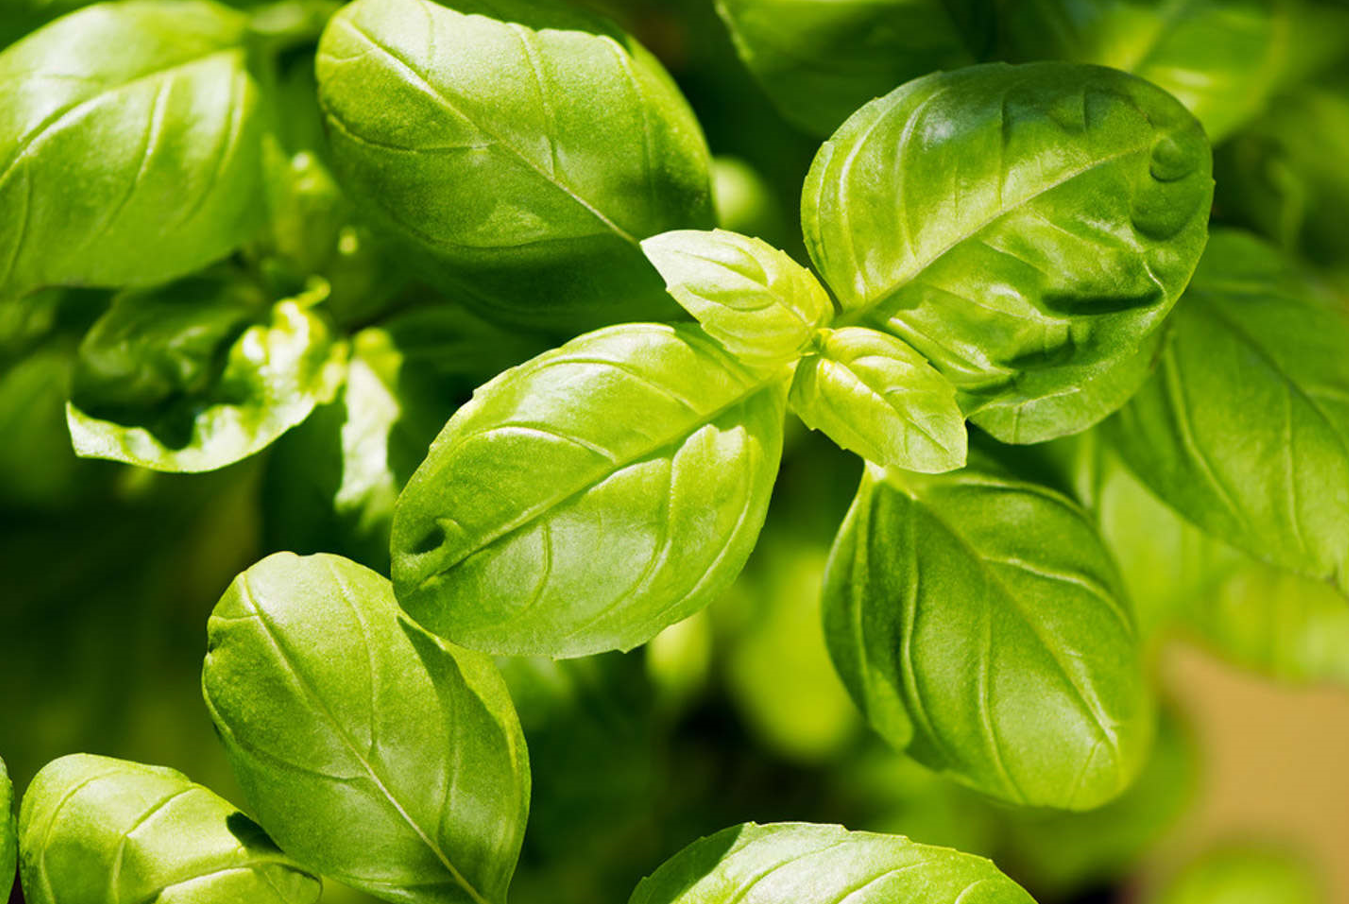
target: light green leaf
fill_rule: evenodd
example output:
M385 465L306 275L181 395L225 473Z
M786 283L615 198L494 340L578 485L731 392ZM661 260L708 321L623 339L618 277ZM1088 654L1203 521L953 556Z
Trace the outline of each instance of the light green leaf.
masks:
M1229 845L1211 850L1187 865L1157 897L1157 904L1246 904L1251 901L1263 904L1330 904L1331 899L1323 880L1308 859L1294 851L1272 846Z
M920 901L924 904L1033 904L1030 896L986 859L945 848L919 844L901 836L848 831L840 826L787 823L764 825L745 823L706 837L685 848L639 884L628 904L832 904L888 904L899 901Z
M920 78L863 107L819 150L803 191L802 212L808 250L843 309L837 325L863 324L886 330L914 347L959 388L962 407L973 418L986 405L1017 405L1070 392L1082 383L1086 369L1135 356L1146 337L1158 328L1191 275L1205 242L1212 187L1210 154L1201 127L1177 101L1143 80L1104 68L1041 62L1014 67L994 63ZM1003 441L1015 439L1014 421L990 418L988 426Z
M831 654L856 702L882 736L928 766L989 795L1024 805L1090 810L1120 793L1138 773L1151 739L1152 719L1134 625L1116 568L1085 511L1060 494L977 461L968 469L937 477L902 475L869 466L832 552L825 587L825 626Z
M0 297L49 285L140 286L178 277L224 256L258 228L262 125L258 89L246 65L246 16L206 0L132 0L92 6L56 21L0 53L0 210L8 212L0 223Z
M529 773L524 741L508 692L490 657L446 646L406 621L399 613L387 580L371 571L334 555L299 557L284 553L269 557L237 577L211 616L203 682L206 702L252 810L274 838L300 861L335 879L394 902L502 904L518 855L529 806Z
M825 331L818 353L803 359L796 369L790 395L792 408L810 428L823 431L843 447L879 464L920 472L935 473L959 468L966 462L967 436L964 418L957 403L955 387L909 345L885 333L859 326Z
M223 799L175 770L79 753L56 760L40 771L25 793L20 819L21 871L24 894L29 904L233 904L242 900L262 904L312 904L320 899L321 881L286 857L251 820Z
M0 898L8 900L16 874L17 854L17 829L14 811L14 789L3 760L0 760L0 893Z
M719 229L711 231L679 230L664 233L642 241L642 249L664 279L671 296L700 323L703 329L746 365L769 373L800 358L833 316L832 301L813 275L783 252L758 239Z
M1336 580L1342 590L1349 590L1349 354L1349 311L1321 291L1274 250L1245 234L1216 233L1197 275L1178 308L1156 372L1130 403L1107 426L1107 435L1137 477L1164 501L1202 529L1266 561L1319 578Z
M483 387L446 425L398 501L393 530L393 574L399 602L423 626L458 643L499 653L575 656L636 646L710 602L731 583L744 564L762 526L780 458L786 375L768 378L749 372L695 327L632 323L586 334L499 376Z
M268 307L254 288L226 279L201 277L153 290L129 291L119 296L82 341L66 416L76 452L81 456L111 459L163 471L192 472L217 469L256 453L308 416L316 405L330 401L341 384L346 350L312 309L327 294L326 286L317 286L298 297Z
M447 6L425 0L357 0L332 17L317 55L320 93L341 183L365 211L409 239L438 261L437 272L487 312L533 325L575 329L620 320L669 317L675 310L640 250L639 240L672 228L711 226L710 157L697 122L669 76L649 52L607 23L556 4L515 0L452 0Z
M1197 116L1216 145L1259 112L1289 73L1314 66L1307 58L1321 63L1334 58L1339 46L1321 43L1344 27L1302 0L1012 0L1001 17L1012 52L1024 59L1058 59L1111 67L1140 76L1174 95Z
M740 57L787 119L818 136L828 135L858 107L902 83L937 70L973 65L986 49L992 36L993 10L989 0L737 0L718 0L717 8L728 27Z

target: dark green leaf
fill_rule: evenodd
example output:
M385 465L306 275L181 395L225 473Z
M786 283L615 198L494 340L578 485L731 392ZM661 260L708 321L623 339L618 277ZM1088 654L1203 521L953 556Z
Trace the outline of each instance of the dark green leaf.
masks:
M747 559L763 521L780 456L787 370L768 378L748 371L695 327L634 324L597 330L506 372L482 388L446 425L398 501L393 530L393 571L399 602L421 625L458 643L495 652L571 656L635 647L708 603L730 584Z
M977 463L966 470L936 477L896 474L870 465L831 554L825 589L825 631L835 663L859 706L884 738L925 764L983 792L1018 804L1088 810L1119 794L1139 771L1151 738L1152 721L1135 628L1116 568L1085 511L1060 494Z
M1154 493L1202 529L1262 559L1349 588L1349 354L1349 312L1336 300L1329 298L1274 250L1243 233L1216 233L1197 275L1178 308L1155 374L1108 426L1108 435L1129 466Z
M321 881L289 860L252 821L223 799L175 770L85 754L64 757L46 766L31 783L24 797L20 821L21 869L24 894L29 904L233 904L243 901L265 904L313 904L320 898Z
M738 53L786 118L816 135L826 136L863 104L905 82L936 70L959 68L974 63L986 47L992 34L993 3L981 0L718 0L718 9L731 32Z
M0 760L0 898L8 900L16 874L17 852L17 829L14 810L14 789L3 760Z
M992 63L919 79L860 109L819 151L803 192L802 213L810 254L843 307L838 325L864 323L886 330L914 347L959 388L965 413L1005 442L1017 438L1016 421L1004 409L1075 391L1094 368L1133 357L1166 315L1188 280L1203 248L1212 189L1210 154L1201 127L1177 101L1141 79L1098 67L1042 62L1015 67ZM1080 419L1057 433L1082 428ZM995 405L985 424L982 408Z
M660 64L640 45L602 20L553 4L516 0L455 0L447 6L424 0L358 0L330 20L317 57L320 93L341 181L362 208L427 251L464 296L497 316L571 331L608 322L672 315L673 308L637 244L641 239L673 228L712 225L708 151L692 112Z
M346 345L336 341L312 308L326 297L326 286L315 286L303 295L268 307L254 288L228 279L203 277L152 290L130 291L119 296L84 338L74 373L68 421L75 449L81 456L113 459L157 470L190 472L216 469L254 454L307 417L316 405L331 400L341 384Z
M986 859L944 848L919 844L901 836L848 831L839 826L786 823L766 825L747 823L699 840L676 855L638 886L628 904L823 904L889 904L899 901L920 901L924 904L1032 904L1032 898Z
M187 273L223 256L249 238L259 224L262 119L258 89L246 66L246 16L206 0L129 0L121 3L99 4L60 19L0 53L0 208L8 212L0 223L0 297L48 285L128 286L154 284Z
M283 553L267 558L239 576L211 615L203 682L206 701L252 809L273 837L300 861L338 880L392 901L441 904L502 904L515 865L528 812L529 776L524 740L507 690L490 657L447 646L404 620L387 581L372 571L335 556L298 557Z

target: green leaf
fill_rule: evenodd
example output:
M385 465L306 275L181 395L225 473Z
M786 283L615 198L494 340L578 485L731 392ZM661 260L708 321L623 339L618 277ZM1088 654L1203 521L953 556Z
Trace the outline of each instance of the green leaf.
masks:
M792 408L810 428L823 431L840 445L870 461L907 470L934 473L963 467L966 458L967 434L954 386L909 345L887 334L860 326L824 331L819 353L803 359L796 369L790 396Z
M181 276L223 256L249 238L258 224L262 121L258 89L246 65L246 16L205 0L130 0L121 3L99 4L62 18L0 53L0 208L10 213L0 223L0 298L48 285L140 286Z
M717 8L729 28L738 53L786 119L819 136L828 135L859 106L909 80L935 71L972 65L988 46L992 31L993 9L987 0L718 0Z
M783 252L758 239L719 229L711 231L681 230L664 233L642 241L642 249L664 279L671 296L700 323L703 329L746 365L770 372L801 357L833 315L832 302L814 276Z
M53 761L38 773L24 797L20 820L21 870L24 895L30 904L229 904L244 900L261 904L312 904L320 898L321 881L286 857L253 822L226 801L175 770L78 753Z
M529 772L524 741L507 689L489 656L446 646L407 622L399 612L386 579L335 555L300 557L284 553L269 557L237 577L210 617L203 685L206 701L246 797L262 825L298 860L339 881L392 901L502 903L518 856L529 805Z
M486 312L531 325L574 330L620 320L670 317L675 311L639 247L641 239L676 227L711 226L710 157L697 122L667 73L647 50L605 22L561 6L520 0L456 0L447 6L423 0L357 0L333 17L324 33L318 56L319 86L337 170L344 187L364 210L435 258L437 273Z
M1156 899L1159 904L1246 904L1253 901L1262 904L1327 904L1331 901L1323 878L1306 858L1293 851L1271 846L1229 845L1211 850L1187 865Z
M983 407L1017 405L1074 391L1092 367L1135 356L1146 337L1157 329L1189 279L1204 245L1212 189L1210 153L1200 125L1177 101L1144 81L1115 71L1071 64L1043 63L1011 67L994 63L920 78L863 107L819 150L803 191L802 214L810 255L843 308L837 325L865 324L887 331L913 346L958 387L963 410L978 422ZM1015 438L1015 423L997 415L987 427L1004 442Z
M16 873L17 855L17 828L14 811L14 789L3 760L0 760L0 893L0 898L9 899Z
M226 279L202 277L160 288L124 292L90 330L81 345L66 415L76 452L81 456L111 459L163 471L193 472L217 469L254 454L307 417L316 405L330 401L341 384L346 344L335 342L324 322L311 309L326 296L326 286L316 286L303 295L268 307L254 288Z
M1216 233L1190 289L1177 309L1156 373L1107 428L1107 436L1145 485L1200 528L1266 561L1319 578L1336 580L1342 590L1349 590L1349 354L1349 314L1337 300L1328 297L1274 250L1246 234Z
M919 901L930 904L1031 904L1032 898L986 859L944 848L919 844L901 836L848 831L839 826L786 823L763 825L747 823L699 840L676 855L638 885L629 904L734 904L743 900L755 904L841 904L887 904L898 901Z
M399 602L421 625L457 643L494 652L568 657L636 646L710 602L731 583L744 564L763 523L781 452L787 373L769 378L749 372L695 327L632 323L586 334L488 382L448 423L398 501L393 530L393 574Z
M1291 73L1310 67L1334 58L1339 46L1317 46L1344 24L1331 19L1331 12L1312 11L1313 3L1258 0L1012 0L1001 17L1012 52L1025 59L1056 59L1107 66L1137 75L1171 93L1194 113L1216 145L1262 110L1272 94Z
M1062 495L977 461L968 469L937 477L902 475L870 465L833 549L826 577L824 616L830 652L854 699L880 734L928 766L986 794L1024 805L1090 810L1120 793L1138 773L1151 739L1152 721L1135 628L1117 570L1086 512Z

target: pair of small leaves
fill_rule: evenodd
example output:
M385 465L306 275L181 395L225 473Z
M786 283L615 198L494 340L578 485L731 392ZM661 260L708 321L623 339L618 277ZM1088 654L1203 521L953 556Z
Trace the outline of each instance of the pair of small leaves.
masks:
M640 239L673 227L709 225L712 217L708 151L694 115L661 65L640 45L602 20L562 6L518 0L460 0L444 5L424 0L357 0L333 17L323 35L317 62L320 95L342 184L364 210L423 250L460 293L497 317L566 330L646 317L663 319L676 313L637 247Z
M1152 721L1135 628L1117 569L1086 512L1059 493L1011 475L981 457L961 472L938 476L902 475L869 466L832 552L825 583L824 614L830 652L853 697L878 733L926 765L984 793L1022 805L1088 810L1119 794L1137 774L1151 739Z
M315 904L321 895L321 880L286 857L253 822L226 801L171 769L82 754L55 760L38 773L24 797L20 818L21 874L25 899L32 904L223 904L246 900L260 904Z
M1156 372L1127 406L1107 426L1107 436L1145 486L1203 530L1277 566L1334 582L1349 593L1349 355L1349 312L1276 251L1246 235L1228 232L1215 235L1191 286L1176 311Z
M944 848L915 843L901 836L848 831L839 826L787 823L766 825L746 824L729 828L690 845L639 884L628 904L841 904L887 904L898 901L913 901L928 904L1032 904L1032 898L986 859Z
M0 298L49 285L133 286L159 283L200 268L240 245L257 229L263 119L258 86L247 65L247 16L208 0L130 0L124 3L96 5L64 17L0 53L0 208L8 212L0 226Z
M892 336L857 326L832 331L833 304L813 274L764 242L721 230L702 232L684 230L665 233L642 242L644 250L664 279L670 292L699 322L703 329L746 365L767 373L795 366L790 395L792 407L810 428L822 430L844 447L882 465L933 473L960 467L965 460L966 434L954 387L909 346Z
M240 575L219 602L208 624L209 645L202 678L206 702L251 809L272 837L302 865L391 901L501 904L515 866L528 812L530 782L524 740L507 690L490 656L447 646L401 617L386 578L336 556L276 554Z
M112 459L162 471L194 472L219 468L254 454L307 417L316 405L330 401L342 383L346 350L312 308L326 296L326 286L316 286L304 294L268 307L255 289L229 277L204 276L152 290L131 290L120 295L84 337L74 372L67 418L75 449L80 456Z

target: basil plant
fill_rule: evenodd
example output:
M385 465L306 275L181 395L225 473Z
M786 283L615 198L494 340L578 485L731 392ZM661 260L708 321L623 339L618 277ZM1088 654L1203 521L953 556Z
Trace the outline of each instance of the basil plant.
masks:
M204 904L378 900L416 904L592 901L630 893L630 904L1027 904L1121 877L1182 810L1193 770L1183 722L1159 686L1158 649L1177 635L1277 681L1349 683L1349 275L1332 211L1346 181L1326 160L1349 147L1349 14L1322 2L1082 0L680 0L670 3L539 0L22 0L0 12L0 380L0 509L16 515L14 574L43 571L44 537L90 564L63 585L20 579L0 635L42 631L81 595L127 616L126 636L167 674L144 693L192 703L125 733L115 706L103 736L48 725L9 754L26 789L17 808L0 766L0 878L34 904ZM1201 863L1159 900L1233 901ZM1231 875L1238 898L1276 871L1260 851ZM40 639L0 675L45 670ZM76 659L112 641L67 627ZM115 668L73 674L71 683L119 688ZM158 525L166 554L155 559L140 525Z

